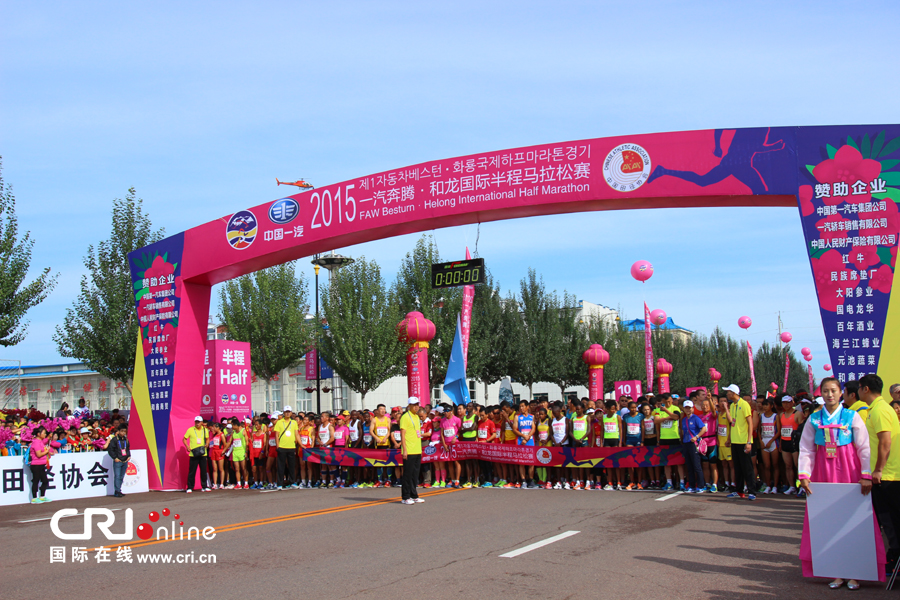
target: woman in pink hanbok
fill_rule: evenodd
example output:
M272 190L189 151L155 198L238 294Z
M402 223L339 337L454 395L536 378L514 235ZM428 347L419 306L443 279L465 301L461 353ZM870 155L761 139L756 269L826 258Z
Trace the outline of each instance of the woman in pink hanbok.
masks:
M824 407L810 416L804 425L800 445L798 468L801 487L808 495L812 494L809 482L837 483L859 483L863 495L869 494L872 488L870 469L870 450L868 433L864 422L858 414L842 406L840 385L835 378L825 378L820 385ZM803 577L813 577L813 569L808 517L807 513L804 520L800 551ZM881 532L876 518L874 530L880 582L885 580L885 552ZM844 583L844 579L838 578L828 584L831 589L839 589ZM860 589L857 580L850 580L846 583L851 590Z

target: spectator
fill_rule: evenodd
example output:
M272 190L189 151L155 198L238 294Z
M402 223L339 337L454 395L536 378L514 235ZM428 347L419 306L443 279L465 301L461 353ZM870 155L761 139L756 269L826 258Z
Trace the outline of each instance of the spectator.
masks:
M60 409L56 412L55 417L58 418L66 418L67 416L67 411L69 406L67 402L63 402L60 407Z
M748 402L740 397L740 390L737 385L733 384L724 388L729 404L729 419L731 427L731 444L735 483L735 491L729 494L728 498L744 498L744 485L748 492L746 497L750 500L756 500L754 492L755 479L751 456L754 429L752 410Z
M123 425L118 429L115 437L110 440L107 446L107 452L113 459L114 481L114 497L123 497L124 495L121 490L122 484L127 471L128 464L131 457L130 446L127 436L127 427Z
M189 456L189 463L187 481L186 493L192 493L194 486L196 469L200 468L201 487L204 492L211 491L207 486L207 457L208 435L202 417L196 416L194 422L194 426L187 430L183 438L183 444Z
M900 402L900 383L896 383L891 385L889 389L889 393L893 401Z
M45 427L41 426L33 431L33 440L30 447L30 467L32 474L32 503L41 503L50 501L46 496L46 490L49 485L49 480L47 474L47 468L50 456L50 447L54 447L59 448L59 442L47 442L48 433Z
M900 529L900 439L900 423L895 413L882 398L883 386L881 378L874 374L868 374L858 380L858 390L860 401L868 405L868 417L865 421L869 440L873 502L876 514L887 539L889 547L887 554L887 570L892 571L900 557L900 541L898 541L898 529Z
M90 417L91 413L90 409L86 405L85 398L81 397L78 402L78 407L73 411L73 416L80 418L84 420Z

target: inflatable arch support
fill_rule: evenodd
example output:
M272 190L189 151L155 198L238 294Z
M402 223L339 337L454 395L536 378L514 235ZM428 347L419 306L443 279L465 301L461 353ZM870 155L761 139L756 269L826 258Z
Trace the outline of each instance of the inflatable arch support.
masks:
M151 489L183 488L188 457L180 450L182 437L199 410L211 286L247 273L336 248L431 229L530 216L605 210L729 206L798 206L834 374L846 381L876 370L888 384L900 380L900 305L890 299L900 226L900 125L844 126L747 128L647 134L574 141L511 149L427 162L329 185L234 212L131 253L129 259L141 328L137 346L132 412L139 426L133 433L134 447L149 449ZM740 228L735 228L734 243L743 243Z

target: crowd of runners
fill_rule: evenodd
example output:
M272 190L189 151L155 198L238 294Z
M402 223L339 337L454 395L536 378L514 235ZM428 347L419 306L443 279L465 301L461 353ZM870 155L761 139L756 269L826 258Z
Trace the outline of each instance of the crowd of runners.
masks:
M488 406L423 405L419 410L422 442L448 451L459 442L545 446L604 447L677 446L686 459L684 465L628 468L549 468L474 460L435 461L423 464L418 486L426 488L460 488L485 487L584 490L675 490L693 493L727 493L754 500L756 493L804 494L796 481L800 434L806 418L821 407L821 398L812 399L804 390L794 395L749 397L732 384L719 395L696 389L687 399L667 393L600 402L573 398L566 402L526 401ZM380 405L374 410L295 414L288 405L282 411L250 418L206 422L199 416L185 434L184 445L191 457L187 489L217 490L400 487L402 467L342 467L304 461L304 448L399 449L401 444L399 421L403 408ZM853 382L846 384L844 399L847 408L860 409ZM900 414L900 398L894 398L891 406ZM900 387L890 390L900 397ZM199 487L194 484L199 469Z

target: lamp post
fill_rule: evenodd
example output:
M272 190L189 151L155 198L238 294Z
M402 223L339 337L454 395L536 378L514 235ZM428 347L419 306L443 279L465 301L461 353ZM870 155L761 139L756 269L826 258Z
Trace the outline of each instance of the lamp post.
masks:
M316 359L315 363L316 375L316 399L317 413L321 414L321 382L319 346L319 338L321 326L321 318L319 312L319 285L318 278L320 267L326 268L329 272L329 283L331 278L331 273L341 267L353 262L352 258L347 257L337 254L332 251L329 255L321 256L317 253L311 262L314 266L315 274L315 311L316 315L315 332L315 341Z

